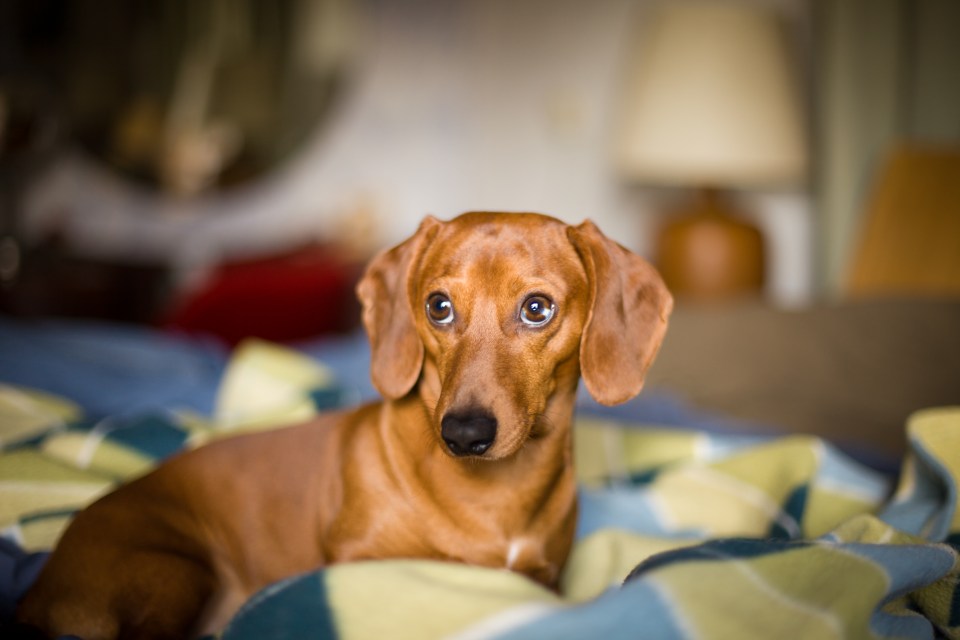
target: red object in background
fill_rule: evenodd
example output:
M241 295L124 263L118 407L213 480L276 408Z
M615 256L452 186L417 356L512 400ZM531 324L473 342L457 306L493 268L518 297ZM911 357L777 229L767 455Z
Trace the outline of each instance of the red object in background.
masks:
M297 341L334 333L344 333L358 326L361 311L354 292L355 285L361 273L361 265L343 258L341 252L322 246L313 246L293 252L268 258L225 264L218 268L202 287L188 295L176 305L165 323L166 328L192 333L203 333L215 336L232 346L249 336L279 342Z

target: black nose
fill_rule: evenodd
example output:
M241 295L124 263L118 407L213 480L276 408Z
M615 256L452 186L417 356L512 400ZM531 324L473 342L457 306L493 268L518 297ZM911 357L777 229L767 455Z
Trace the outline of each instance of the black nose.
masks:
M485 410L468 410L463 412L454 412L446 414L441 421L441 435L451 453L457 456L482 455L493 443L496 437L497 421L495 417Z

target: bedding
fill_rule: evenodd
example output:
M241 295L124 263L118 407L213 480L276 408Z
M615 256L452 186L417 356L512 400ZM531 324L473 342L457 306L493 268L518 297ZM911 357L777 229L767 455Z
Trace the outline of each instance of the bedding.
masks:
M912 415L907 430L910 446L896 490L890 476L855 461L823 440L809 436L776 437L726 430L721 420L708 431L647 422L645 427L610 415L581 414L575 428L577 469L582 488L577 540L558 595L510 572L436 562L405 560L338 565L274 584L250 600L223 632L224 639L302 637L305 631L326 638L407 637L515 638L650 637L960 637L960 513L957 509L960 468L960 409L932 409ZM4 542L0 549L1 612L7 616L73 512L119 482L144 471L176 451L231 434L304 419L316 411L366 397L360 374L323 365L321 353L337 361L337 350L355 351L349 343L316 344L297 350L249 340L224 360L213 396L185 395L192 403L158 409L152 405L103 416L58 395L8 383L0 387L0 506ZM650 402L664 418L677 418L679 404Z

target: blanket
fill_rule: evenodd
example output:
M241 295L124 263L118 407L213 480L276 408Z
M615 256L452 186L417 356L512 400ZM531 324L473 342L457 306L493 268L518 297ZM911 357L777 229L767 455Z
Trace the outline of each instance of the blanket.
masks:
M511 572L430 561L406 560L348 563L294 577L270 586L249 601L220 635L225 639L272 638L431 638L753 638L960 638L960 513L957 508L960 471L960 407L917 411L906 424L910 448L898 482L847 458L824 441L810 437L764 438L644 425L580 416L575 425L575 455L581 486L577 539L557 594ZM228 366L212 416L172 411L87 420L80 409L64 399L20 387L0 386L0 528L8 546L38 552L53 545L74 512L121 481L143 472L174 452L243 431L299 420L345 401L329 370L300 354L254 341L239 348ZM35 570L38 555L24 557Z

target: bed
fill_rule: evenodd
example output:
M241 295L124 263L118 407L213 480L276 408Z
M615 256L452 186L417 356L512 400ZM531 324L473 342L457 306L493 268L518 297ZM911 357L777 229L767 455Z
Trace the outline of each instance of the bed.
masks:
M957 508L960 440L960 363L960 303L942 300L885 300L835 304L788 312L750 303L708 308L681 306L643 394L625 405L601 408L581 392L576 429L576 457L582 498L577 540L558 594L506 571L411 560L341 565L295 577L267 589L250 601L223 632L223 638L302 637L306 632L328 638L405 637L521 638L644 637L960 637L960 512ZM372 399L366 339L360 332L284 345L251 339L232 349L206 338L141 327L74 321L26 322L3 317L0 321L0 527L3 531L0 605L5 618L75 509L175 452L235 433L305 419L316 411Z
M575 457L581 490L576 542L557 594L507 571L414 560L344 564L292 577L255 595L220 634L224 639L283 638L650 638L960 638L960 256L955 225L960 218L960 153L906 149L895 153L872 205L848 296L791 310L745 300L707 306L681 301L642 395L620 406L601 407L580 391L575 428ZM367 338L356 330L324 337L271 341L185 332L183 317L218 318L217 308L194 309L164 329L78 320L23 321L0 315L0 624L5 623L73 513L120 482L147 471L170 454L233 434L300 421L320 411L373 399Z

